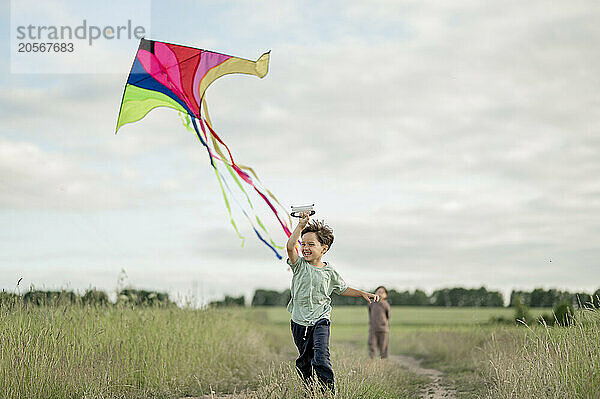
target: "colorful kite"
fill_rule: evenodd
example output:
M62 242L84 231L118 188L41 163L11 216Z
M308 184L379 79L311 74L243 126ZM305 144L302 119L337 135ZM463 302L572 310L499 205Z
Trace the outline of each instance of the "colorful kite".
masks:
M116 131L125 124L135 122L141 119L151 110L157 107L168 107L179 111L183 124L190 132L194 133L207 150L211 165L214 170L221 189L231 222L237 234L243 242L244 238L240 233L232 215L230 201L226 193L226 189L239 207L259 239L265 244L281 259L281 255L276 250L284 248L276 245L262 222L255 213L255 208L242 182L251 187L266 203L275 216L287 236L291 234L287 223L274 206L273 202L283 209L282 215L288 215L284 208L269 190L261 186L257 175L252 168L236 163L228 147L215 131L208 114L205 93L210 84L223 75L235 73L254 75L262 78L268 73L269 53L263 54L257 61L253 61L200 49L151 40L141 39L137 53L125 87L117 123ZM214 160L220 161L247 200L249 213L235 197L231 186ZM267 238L261 234L248 213L254 214L254 219ZM228 157L221 151L220 144L226 148Z

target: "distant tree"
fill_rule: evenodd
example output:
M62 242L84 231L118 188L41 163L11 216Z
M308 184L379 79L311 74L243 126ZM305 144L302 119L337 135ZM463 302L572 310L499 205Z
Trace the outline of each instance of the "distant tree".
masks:
M105 306L110 304L109 299L107 294L103 291L98 290L94 289L88 289L85 293L82 298L82 303L86 305L97 306Z
M548 307L547 302L550 302L550 306L551 308L554 298L549 298L548 293L544 290L540 288L535 288L531 293L529 306L534 307Z
M29 290L23 297L24 304L39 306L48 306L71 305L80 302L80 298L74 292L62 290L63 291L53 291Z
M532 292L522 291L513 291L511 294L510 306L513 306L513 296L519 296L523 303L531 307L552 307L561 302L576 301L576 294L573 294L567 291L562 291L555 289L551 289L535 288Z
M447 288L434 291L430 300L433 306L470 306L474 307L487 306L504 306L504 301L500 292L493 291L489 291L484 287L477 289L469 289L458 287L453 288Z
M399 292L394 289L389 289L388 292L388 301L391 305L400 306L405 306L410 304L410 293L407 291Z
M449 294L449 289L445 288L447 289L440 289L433 292L431 296L431 302L433 306L451 306L451 300Z
M223 301L214 301L209 303L209 306L216 307L230 307L245 306L245 299L243 295L238 297L233 297L226 295Z
M503 296L500 292L494 291L490 291L492 292L488 292L487 300L485 305L482 306L495 307L503 307L504 305L504 300Z
M410 305L417 306L425 306L430 304L430 299L424 291L417 289L416 289L411 296L410 301Z
M509 306L512 307L516 306L517 300L520 304L529 305L530 305L531 301L531 295L529 292L525 291L519 291L513 290L511 293L510 299Z
M165 307L175 305L175 303L169 300L169 294L153 291L141 290L130 288L126 288L119 291L117 295L117 304L122 305L122 304L138 306L156 306Z
M289 289L279 292L273 290L257 289L254 294L251 302L251 306L286 306L289 301L291 297L290 291Z

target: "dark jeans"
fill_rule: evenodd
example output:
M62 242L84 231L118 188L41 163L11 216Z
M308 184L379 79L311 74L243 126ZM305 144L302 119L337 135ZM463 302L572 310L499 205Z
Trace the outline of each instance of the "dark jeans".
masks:
M291 321L291 329L295 344L299 352L299 356L296 362L296 367L299 373L306 383L311 383L313 368L319 381L333 392L335 392L334 375L330 359L329 345L330 326L331 322L324 318L317 321L314 326L303 326Z

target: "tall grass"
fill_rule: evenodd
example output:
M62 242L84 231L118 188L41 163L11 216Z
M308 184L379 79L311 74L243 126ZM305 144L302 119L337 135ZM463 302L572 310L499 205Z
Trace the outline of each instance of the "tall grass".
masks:
M208 309L202 310L156 307L58 305L54 306L27 306L17 299L0 305L0 398L58 398L177 398L215 393L236 393L235 398L310 398L294 367L295 350L289 329L264 323L264 315L244 309ZM363 354L336 348L332 357L338 388L335 398L345 399L374 398L404 398L415 397L422 380L389 362L372 362Z
M425 359L428 364L444 370L459 392L461 398L494 398L562 399L581 398L585 399L600 398L600 312L592 310L583 310L576 313L572 325L565 327L549 327L537 323L531 326L482 326L469 329L463 328L437 328L392 335L391 346L397 351L411 354Z
M391 361L374 361L347 347L345 350L338 349L336 354L331 357L336 378L336 390L335 394L325 390L316 381L309 387L304 386L295 369L294 362L288 362L275 364L260 375L257 389L235 397L239 399L305 399L309 398L328 399L388 399L393 398L400 399L417 398L421 386L427 382L428 378L414 375L401 368Z
M527 329L526 335L520 339L506 335L493 337L483 348L489 362L485 372L494 383L489 397L516 398L542 398L546 399L571 398L600 398L600 315L598 311L584 310L576 313L574 322L571 326L562 328L558 327L552 328L538 326Z
M172 397L216 392L226 392L252 385L263 368L276 358L277 351L273 349L263 331L244 319L238 320L228 311L150 308L61 306L57 307L4 306L0 307L0 398L125 398Z

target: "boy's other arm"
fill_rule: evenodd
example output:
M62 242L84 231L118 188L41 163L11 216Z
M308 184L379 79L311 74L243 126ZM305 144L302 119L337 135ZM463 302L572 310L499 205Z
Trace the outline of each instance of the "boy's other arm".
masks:
M309 212L301 213L299 222L295 229L292 233L287 242L286 247L287 252L289 260L293 265L297 261L299 257L295 250L296 244L300 237L301 232L308 223L309 219Z
M370 303L373 302L377 302L379 301L379 297L378 295L359 290L348 287L345 291L340 294L344 296L357 297L363 297L366 301Z

